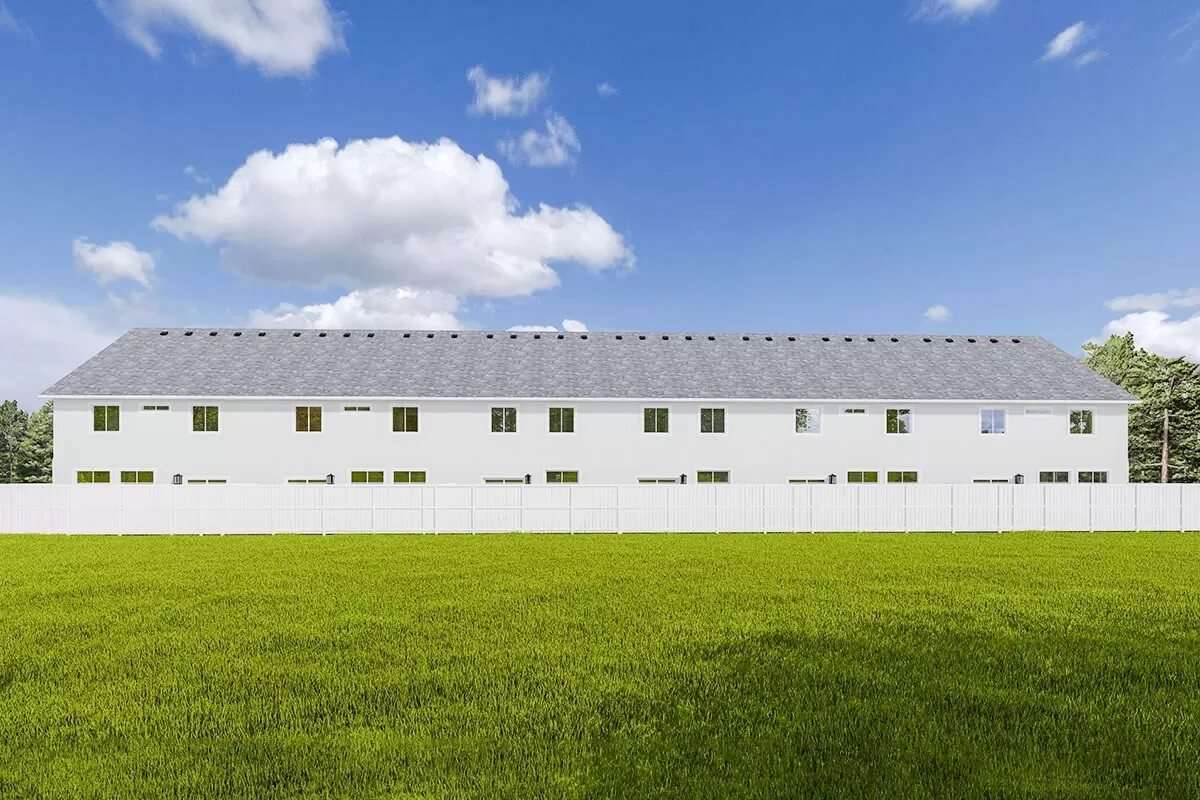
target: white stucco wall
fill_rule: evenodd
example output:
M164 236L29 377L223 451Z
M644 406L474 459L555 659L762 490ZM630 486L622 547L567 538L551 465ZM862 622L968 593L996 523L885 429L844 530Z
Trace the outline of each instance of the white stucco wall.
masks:
M55 482L75 482L77 470L109 470L116 483L121 470L153 470L156 483L168 483L176 472L190 478L223 478L232 483L281 483L290 478L318 478L333 472L337 484L349 483L351 470L383 470L389 483L392 470L424 470L430 483L480 484L485 478L531 476L542 484L547 470L578 470L581 483L634 483L640 478L687 476L694 483L698 470L729 470L732 483L777 483L836 474L843 483L849 470L877 470L883 483L889 470L917 471L921 483L962 483L981 478L1009 478L1019 472L1032 484L1042 470L1068 471L1075 483L1078 471L1107 471L1110 483L1127 482L1127 407L1122 404L1051 404L905 403L913 412L913 434L886 435L884 409L902 404L729 401L336 400L59 399L55 401ZM296 433L293 410L298 404L324 407L322 433ZM193 433L190 408L195 404L220 406L220 432ZM1008 410L1008 433L997 437L979 434L979 411L983 407ZM392 433L391 409L395 404L420 407L420 432ZM92 405L121 405L120 432L93 432ZM490 433L490 407L504 405L518 408L518 433ZM647 406L667 406L671 411L669 434L644 434L642 409ZM793 432L796 407L821 408L822 433L804 436ZM575 407L575 434L548 433L548 407ZM700 407L726 408L726 434L700 434ZM1095 434L1069 435L1068 411L1074 407L1094 410ZM845 404L869 409L864 416L842 414ZM345 412L345 405L370 405L371 412ZM1053 409L1049 416L1027 415L1029 407ZM143 411L148 404L170 405L170 411Z

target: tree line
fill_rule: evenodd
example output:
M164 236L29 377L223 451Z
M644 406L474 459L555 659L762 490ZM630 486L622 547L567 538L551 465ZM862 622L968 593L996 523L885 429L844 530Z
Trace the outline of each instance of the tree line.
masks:
M1200 482L1200 366L1181 358L1167 358L1149 353L1135 345L1132 334L1111 337L1104 343L1086 343L1084 363L1137 397L1139 401L1129 410L1129 452L1130 480L1137 482ZM14 400L0 403L0 483L47 483L51 481L53 454L53 405L50 401L33 413L24 412Z

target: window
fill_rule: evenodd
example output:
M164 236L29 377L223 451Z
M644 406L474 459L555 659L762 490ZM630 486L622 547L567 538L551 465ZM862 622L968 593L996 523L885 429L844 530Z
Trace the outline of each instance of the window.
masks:
M721 408L702 408L700 414L700 433L725 433L725 409Z
M515 433L517 430L517 418L516 409L512 407L493 407L491 410L491 431L495 433Z
M697 483L717 483L726 484L730 482L730 473L727 471L701 471L697 473Z
M574 484L579 482L579 475L578 471L548 471L546 474L546 483L569 483Z
M798 485L823 484L827 483L827 479L823 478L801 478L797 479L789 479L789 484Z
M843 409L843 414L854 415L864 415L867 413L865 408L857 407L848 407Z
M77 483L83 484L100 483L110 483L110 471L77 471Z
M669 427L669 410L666 408L644 408L644 432L649 433L668 433Z
M910 434L912 429L911 418L911 410L907 409L888 409L886 412L886 432L889 434Z
M419 415L417 407L392 407L392 416L393 432L418 432L418 427Z
M193 432L215 432L219 430L219 410L217 406L193 406L192 410L193 424Z
M795 410L795 429L797 434L819 434L821 431L821 413L820 409L807 408L799 408Z
M154 473L151 471L121 471L120 475L121 483L150 484L154 482Z
M1082 471L1078 473L1078 483L1108 483L1108 473L1104 471Z
M1089 435L1094 433L1094 425L1093 412L1090 410L1071 410L1069 415L1070 419L1070 434Z
M421 471L410 470L406 471L393 471L393 483L397 483L401 484L408 483L422 484L426 482L426 471Z
M209 478L190 478L186 480L188 484L196 485L209 484L227 484L227 479Z
M120 411L119 406L112 405L108 406L93 406L93 431L110 432L114 432L119 431L120 415Z
M980 433L984 435L1001 435L1006 434L1006 411L1003 409L983 409L980 413Z
M847 473L847 482L852 484L859 483L878 483L878 473L874 471L852 471Z
M143 405L143 411L153 411L151 412L169 411L170 407L167 405Z
M343 411L350 412L368 412L371 410L371 406L360 405L354 405L350 406L345 406Z
M914 471L889 471L887 474L887 483L918 483L918 473Z
M977 484L1006 484L1011 482L1008 478L977 478L972 480L972 483Z
M1049 407L1027 407L1024 413L1028 416L1051 416L1053 412Z
M327 480L324 478L298 478L294 479L288 479L287 484L299 484L303 485L314 484L326 484Z
M1041 471L1039 474L1039 483L1069 483L1069 473L1065 471Z
M295 420L297 432L321 432L322 428L322 408L318 406L299 406L295 408Z
M549 432L554 433L574 433L574 408L566 407L553 407L549 409Z
M383 483L383 478L384 474L382 470L379 471L351 471L351 484L378 483Z
M521 478L485 478L483 483L490 485L513 485L524 484L524 480Z
M674 484L678 483L678 479L674 478L638 478L638 484L650 484L654 485L663 484Z

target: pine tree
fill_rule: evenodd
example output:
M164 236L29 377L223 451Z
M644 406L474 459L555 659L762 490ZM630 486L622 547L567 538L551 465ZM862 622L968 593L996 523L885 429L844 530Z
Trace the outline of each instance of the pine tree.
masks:
M28 420L28 414L19 408L16 401L10 400L0 404L0 483L14 483L17 479L16 456L17 446L24 434Z
M19 481L25 483L49 483L52 479L53 457L53 402L47 402L43 407L29 416L25 432L17 447L17 476Z

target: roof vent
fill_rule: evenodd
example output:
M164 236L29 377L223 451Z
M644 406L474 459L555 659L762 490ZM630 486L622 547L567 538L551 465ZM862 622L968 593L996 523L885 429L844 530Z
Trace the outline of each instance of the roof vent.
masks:
M644 341L646 338L646 336L644 335L640 335L639 334L638 339Z
M192 336L194 332L192 331L186 331L184 335L187 336Z
M318 334L319 338L323 338L327 337L327 333L325 332L321 332ZM237 335L239 334L234 334Z
M684 337L686 341L691 341L693 340L693 336L689 335L687 335Z
M492 339L494 338L494 334L489 333L485 335L487 339Z
M580 339L584 340L588 339L588 335L586 334L581 334L580 337Z
M429 333L425 335L428 339L432 339L434 338L434 334L433 333Z
M375 333L373 332L369 333L367 333L367 338L373 338L375 337Z
M559 334L555 337L559 340L562 340L566 337L562 334Z
M164 330L165 331L161 331L159 335L162 336L166 336L168 335L168 331Z
M821 337L823 342L829 342L832 340L828 337Z
M788 336L787 338L789 342L794 342L796 341L796 337L794 336Z
M539 340L542 338L541 335L542 334L534 334L533 337L535 340Z
M293 332L292 335L295 338L297 338L301 336L301 333L299 332Z
M617 340L623 340L623 336L619 334L618 334L613 337Z
M766 335L765 340L769 342L773 341L773 337L771 336L767 336Z
M750 341L750 337L745 335L741 337L743 341Z
M235 331L233 334L234 337L240 337L242 336L242 332L240 331Z
M218 335L218 332L216 331L212 331L208 333L210 337L214 337Z
M411 337L411 334L406 332L402 334L403 338L407 338L406 339Z
M969 338L967 339L968 343L975 343L978 341L974 338Z
M669 335L663 335L662 338L663 341L667 341L670 339Z
M891 337L890 340L893 343L897 343L900 341L898 337Z
M351 337L351 333L350 332L346 332L344 333L343 334L343 338L349 338Z
M711 335L706 338L710 341L715 341L716 336L714 336Z
M513 333L514 334L510 334L510 339L515 339L517 338L517 334Z
M991 338L990 337L989 342L994 344L999 342L999 340L995 338Z
M452 339L456 339L459 338L459 334L455 333L452 333L451 336Z
M954 339L949 337L948 337L944 340L948 343L954 343Z
M851 337L844 337L844 341L847 342L853 342L853 338Z
M1017 344L1021 343L1021 339L1017 338L1013 338L1011 343Z
M931 343L933 339L926 337L921 340L926 343Z
M870 343L873 343L877 340L873 337L867 337L867 341Z
M264 337L266 336L266 332L259 332L257 335L260 337Z

